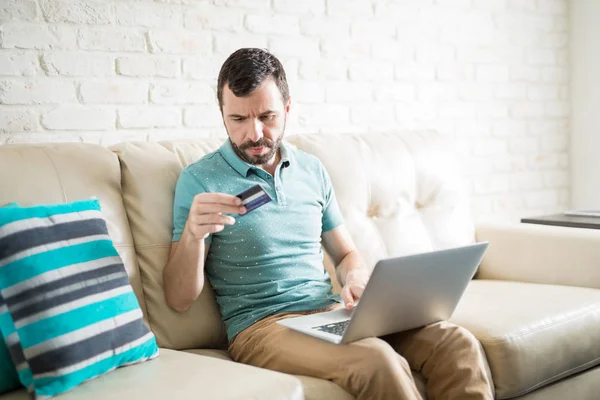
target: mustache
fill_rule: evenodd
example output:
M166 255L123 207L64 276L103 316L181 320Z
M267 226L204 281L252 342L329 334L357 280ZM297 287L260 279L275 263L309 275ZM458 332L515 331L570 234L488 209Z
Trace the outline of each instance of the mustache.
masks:
M273 142L267 139L263 138L262 138L255 142L249 141L245 142L239 146L239 149L243 151L249 148L255 147L259 147L263 146L264 147L273 148Z

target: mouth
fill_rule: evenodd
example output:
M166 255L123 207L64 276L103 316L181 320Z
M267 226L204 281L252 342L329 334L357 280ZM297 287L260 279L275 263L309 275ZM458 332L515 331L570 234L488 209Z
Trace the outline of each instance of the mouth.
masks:
M261 154L265 149L265 147L263 146L260 146L256 147L252 147L247 150L252 154Z

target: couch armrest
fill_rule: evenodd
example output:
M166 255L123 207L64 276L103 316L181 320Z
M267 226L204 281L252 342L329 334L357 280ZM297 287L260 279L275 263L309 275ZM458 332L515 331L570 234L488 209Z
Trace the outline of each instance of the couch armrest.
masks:
M600 230L528 224L478 224L476 228L476 237L478 241L489 241L490 245L477 274L477 279L486 279L503 280L600 288Z
M161 348L160 355L157 359L139 364L117 369L105 375L87 382L60 396L60 400L130 400L199 399L232 400L237 399L260 400L299 400L304 398L303 388L300 380L293 376L220 359ZM30 398L24 389L7 395L0 395L1 400L25 400Z

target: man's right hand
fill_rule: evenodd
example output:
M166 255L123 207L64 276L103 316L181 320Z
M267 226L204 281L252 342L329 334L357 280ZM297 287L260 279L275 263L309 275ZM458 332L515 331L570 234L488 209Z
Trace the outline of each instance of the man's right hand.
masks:
M225 216L221 213L238 214L243 215L246 211L245 207L241 205L242 201L237 197L232 195L221 193L202 193L195 196L190 209L186 226L192 238L199 240L203 240L211 233L222 231L226 225L231 225L235 223L235 219L230 216Z

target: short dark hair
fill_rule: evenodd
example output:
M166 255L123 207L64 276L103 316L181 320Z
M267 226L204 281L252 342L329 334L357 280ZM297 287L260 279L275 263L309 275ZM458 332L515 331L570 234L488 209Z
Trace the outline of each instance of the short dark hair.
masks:
M289 90L285 72L282 64L275 56L265 50L257 48L241 48L230 55L222 66L218 77L217 96L220 108L222 111L223 103L223 89L226 83L235 96L240 97L248 96L262 84L269 77L273 78L282 96L283 102L286 103L289 99Z

